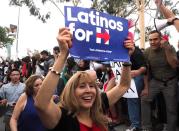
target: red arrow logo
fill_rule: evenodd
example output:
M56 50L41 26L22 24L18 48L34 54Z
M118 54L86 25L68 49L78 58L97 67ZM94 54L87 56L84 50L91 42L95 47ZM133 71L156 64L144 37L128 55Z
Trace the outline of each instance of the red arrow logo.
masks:
M103 39L104 39L105 44L110 38L110 36L106 30L104 33L98 33L97 32L96 37Z

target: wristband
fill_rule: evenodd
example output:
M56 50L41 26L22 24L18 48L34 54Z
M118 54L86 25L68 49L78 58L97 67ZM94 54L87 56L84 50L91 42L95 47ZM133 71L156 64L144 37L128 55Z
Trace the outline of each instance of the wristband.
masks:
M58 71L56 71L51 67L50 66L49 70L56 75L60 76L62 74Z
M131 66L132 64L130 61L128 62L123 62L122 66L123 65L125 67Z
M171 22L167 22L168 25L173 25L175 20L179 20L178 18L174 18Z

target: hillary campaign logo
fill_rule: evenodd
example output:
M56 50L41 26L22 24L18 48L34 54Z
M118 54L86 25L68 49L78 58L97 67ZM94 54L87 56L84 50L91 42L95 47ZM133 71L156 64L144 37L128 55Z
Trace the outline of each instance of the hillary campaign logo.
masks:
M73 46L70 50L70 55L75 58L82 59L92 60L113 61L127 61L129 60L128 51L123 45L128 33L128 22L126 19L109 15L105 13L102 13L92 9L77 7L65 6L65 26L70 28L71 31L73 35Z

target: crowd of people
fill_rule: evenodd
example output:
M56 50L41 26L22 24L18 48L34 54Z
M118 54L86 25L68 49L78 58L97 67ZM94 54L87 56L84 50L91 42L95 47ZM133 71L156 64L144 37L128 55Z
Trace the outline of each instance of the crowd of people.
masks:
M121 77L118 83L115 80L115 76L110 66L109 62L99 61L93 61L77 59L69 56L69 50L72 46L72 35L69 28L65 27L60 29L57 38L58 46L53 48L53 55L50 55L48 51L44 50L39 53L35 53L31 56L27 56L16 61L11 61L3 60L0 64L0 116L4 117L5 131L46 131L48 130L57 131L61 130L66 131L100 131L115 130L113 127L120 124L125 124L130 127L125 131L159 131L158 124L162 124L161 131L176 131L178 123L179 115L178 83L179 77L179 54L168 40L162 38L162 33L157 28L148 34L150 47L144 50L142 50L136 46L131 35L127 36L123 46L129 50L130 62L123 62L122 65ZM166 24L175 26L179 32L179 19L168 9L164 5L161 0L155 0L156 5L160 11L168 21ZM122 98L129 88L131 84L131 79L134 80L139 98Z

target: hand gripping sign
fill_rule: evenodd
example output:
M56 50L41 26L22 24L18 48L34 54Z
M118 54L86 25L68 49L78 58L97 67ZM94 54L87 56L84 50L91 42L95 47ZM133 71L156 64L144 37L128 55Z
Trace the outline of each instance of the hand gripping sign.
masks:
M135 84L134 79L131 80L131 85L127 92L123 95L123 97L128 98L138 98L138 94L136 89L136 85ZM110 62L111 67L116 79L116 81L119 81L121 77L121 71L122 63L118 62Z
M129 61L128 50L123 46L123 42L127 36L128 32L128 22L125 18L115 17L104 13L98 12L95 10L86 8L76 7L65 6L65 26L70 28L72 32L73 36L73 46L70 50L70 55L75 58L82 59L94 60L111 61Z

